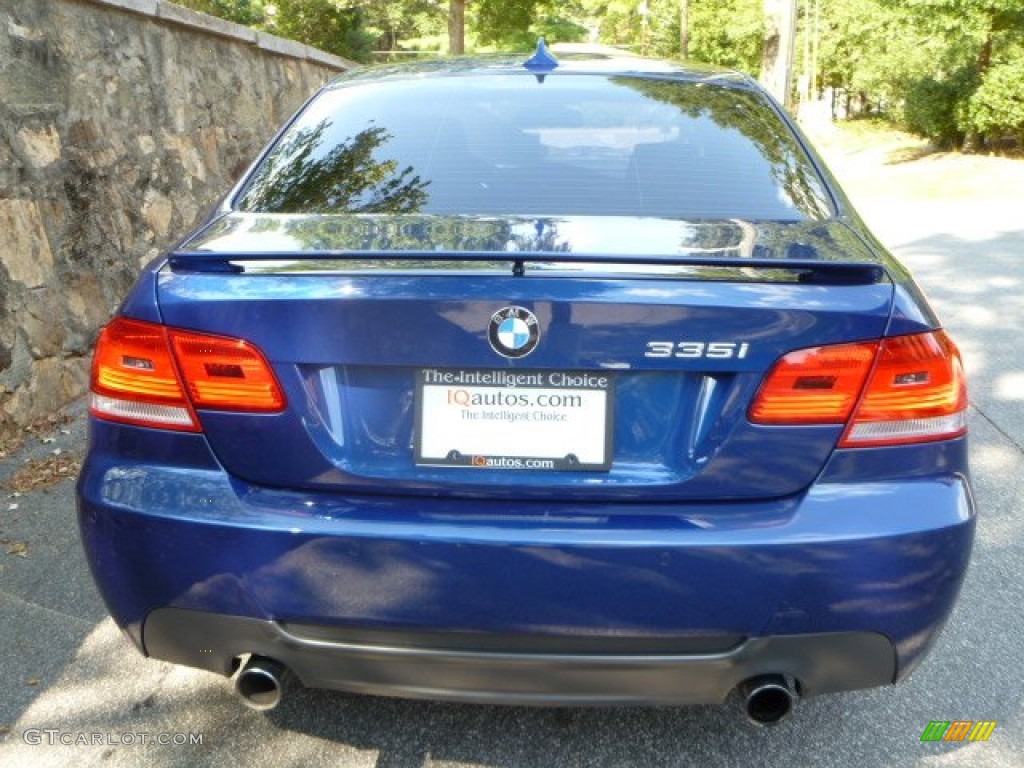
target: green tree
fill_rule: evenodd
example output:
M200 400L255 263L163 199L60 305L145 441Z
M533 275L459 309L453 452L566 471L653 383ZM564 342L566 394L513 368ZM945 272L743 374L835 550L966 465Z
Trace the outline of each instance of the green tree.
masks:
M471 23L474 39L481 45L491 45L507 50L525 51L534 47L539 37L544 36L549 42L572 42L585 39L587 32L584 23L586 14L579 2L551 0L477 0L472 4Z
M760 70L764 23L762 0L724 0L720 2L710 2L706 0L690 0L689 15L689 57L695 60L735 68L754 74ZM678 51L678 2L664 2L668 14L669 40L667 53ZM670 20L674 18L676 22L673 27Z
M971 96L967 109L967 122L971 129L995 141L1008 137L1015 138L1019 146L1024 146L1024 54L1010 61L993 65L985 74L980 86Z
M971 105L976 93L987 79L994 64L1008 64L1007 54L1014 50L1024 34L1024 0L908 0L908 9L915 23L931 28L948 42L950 59L960 65L951 69L951 76L936 75L935 81L946 85L954 101L952 108L966 150L976 149L985 143L985 132L980 125L995 126L997 121L985 118L982 124L972 119L972 114L982 114L976 110L972 113ZM986 91L991 106L999 102L993 98L996 92L1010 93L993 82ZM968 87L956 88L958 82L968 82Z
M274 0L273 5L275 12L270 14L270 2L265 26L267 31L302 42L328 52L361 61L369 61L373 38L364 27L364 12L361 4L356 0Z
M984 83L991 68L1010 63L1024 35L1024 0L822 0L822 69L824 83L860 94L863 101L885 104L905 126L941 144L962 145L968 149L984 144L986 131L972 121L974 95Z
M264 5L262 0L175 0L179 4L197 11L240 24L250 26L255 25L263 21L265 17Z
M763 15L762 0L688 0L688 59L735 68L752 73L759 71L763 30ZM623 45L652 56L677 59L681 53L681 0L647 0L646 25L644 15L638 12L639 4L634 0L585 0L583 6L599 30L602 41L615 45Z
M846 94L848 107L868 108L893 107L902 103L913 83L936 70L936 63L946 58L947 45L944 40L929 30L912 23L905 8L879 0L819 0L818 27L814 23L813 13L805 13L800 20L798 52L798 67L803 73L814 76L817 91L810 96L816 99L823 88L830 87Z
M474 4L474 19L477 39L484 43L499 43L507 39L526 34L535 17L538 0L478 0Z
M392 2L375 1L362 3L363 26L368 36L372 39L375 51L393 51L405 47L402 42L427 37L435 37L444 31L447 21L446 10L434 0L396 0Z
M817 85L832 87L846 94L848 105L859 109L882 108L908 128L942 145L970 148L983 145L987 135L998 133L996 114L1012 106L1006 99L1012 78L1003 68L1021 59L1024 36L1024 0L816 0L820 11L820 30L811 24L806 13L800 23L804 51L814 50L810 39L820 40ZM976 95L996 69L1000 70L982 96ZM803 71L811 70L805 53Z

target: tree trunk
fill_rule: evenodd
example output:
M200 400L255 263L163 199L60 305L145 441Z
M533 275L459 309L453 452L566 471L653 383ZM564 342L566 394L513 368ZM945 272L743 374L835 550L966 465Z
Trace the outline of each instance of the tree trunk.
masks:
M448 23L449 45L449 53L453 55L460 55L465 53L465 10L467 0L449 0L449 16Z
M680 0L680 57L685 60L689 58L689 0Z

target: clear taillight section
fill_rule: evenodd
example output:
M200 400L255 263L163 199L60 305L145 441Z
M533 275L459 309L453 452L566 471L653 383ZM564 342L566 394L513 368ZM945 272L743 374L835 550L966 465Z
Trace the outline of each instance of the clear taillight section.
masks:
M968 395L961 357L955 345L943 331L889 338L882 341L877 361L853 418L839 445L846 447L899 444L950 438L966 433Z

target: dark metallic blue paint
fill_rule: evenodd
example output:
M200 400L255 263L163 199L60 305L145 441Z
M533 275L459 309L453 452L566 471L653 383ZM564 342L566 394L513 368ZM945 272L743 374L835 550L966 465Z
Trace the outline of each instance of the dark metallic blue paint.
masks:
M852 631L868 625L895 641L901 676L916 664L945 621L965 570L974 526L973 504L962 476L944 472L909 480L876 482L818 483L806 494L774 501L640 505L562 501L520 502L512 516L501 501L362 496L278 491L234 481L217 469L187 470L158 462L128 461L107 449L122 445L134 427L98 424L80 487L82 531L89 558L111 612L120 624L136 629L150 609L169 606L279 620L387 628L458 629L509 633L578 634L629 632L645 635ZM152 444L191 442L200 455L205 437L153 435Z
M91 419L89 452L78 485L81 534L92 571L111 613L138 646L146 649L145 620L152 610L173 607L259 619L387 630L459 631L571 637L737 635L877 632L893 641L902 678L921 660L946 622L966 570L975 524L964 439L889 448L834 450L842 427L755 428L744 412L769 365L791 349L931 330L939 325L910 276L865 229L811 150L837 210L834 220L801 222L692 222L644 218L359 216L351 217L246 215L229 212L233 193L215 218L175 249L180 257L152 262L120 309L125 316L251 340L268 354L292 406L278 416L200 412L203 434L154 430ZM616 376L614 463L609 473L538 473L524 483L513 473L414 467L411 456L415 370L422 367L599 370ZM333 255L385 251L398 238L422 252L505 254L510 243L555 254L720 259L723 265L637 278L593 270L559 275L532 264L517 278L505 264L456 275L449 265L397 266L387 275L352 261L310 274ZM530 308L540 321L543 342L525 361L507 361L490 352L485 325L495 309L514 303ZM687 339L691 328L705 341L741 341L751 346L744 358L705 360L645 358L647 341ZM848 284L817 284L789 267L814 262L871 266ZM658 77L754 89L743 77L668 67ZM324 409L326 380L343 392L340 421ZM409 68L354 75L347 80L409 77ZM229 263L246 255L262 262L248 273ZM461 71L502 69L468 62L444 67ZM414 69L425 75L443 66L428 62ZM780 109L780 120L803 141Z
M835 343L879 338L887 325L893 285L820 286L785 283L716 283L681 280L489 276L485 281L441 275L358 276L178 273L168 270L159 275L159 297L166 324L241 337L255 343L273 361L292 407L278 416L201 413L202 426L229 472L246 480L298 488L349 490L401 489L524 498L549 495L557 488L579 497L636 498L641 489L647 498L719 499L784 496L810 485L840 436L840 426L778 429L752 426L744 414L767 368L784 353L828 340ZM464 472L412 466L412 408L416 370L421 367L605 370L616 379L615 457L612 470L597 485L587 473L547 473L524 484L514 472ZM497 357L487 341L487 324L495 309L511 304L528 307L538 318L543 340L526 360ZM747 343L746 357L721 360L644 357L649 340L678 341L685 339ZM320 368L337 369L345 435L329 436L315 376ZM714 400L698 408L703 386L717 393ZM710 430L698 440L694 434L699 422Z

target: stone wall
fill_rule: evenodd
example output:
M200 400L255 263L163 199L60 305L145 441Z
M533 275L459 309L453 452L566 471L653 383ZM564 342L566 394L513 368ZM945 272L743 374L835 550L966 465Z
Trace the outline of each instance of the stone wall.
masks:
M158 0L5 0L0 6L0 435L45 416L87 391L90 348L96 333L122 299L141 266L178 238L224 193L275 130L315 89L350 63L299 44L259 33Z

